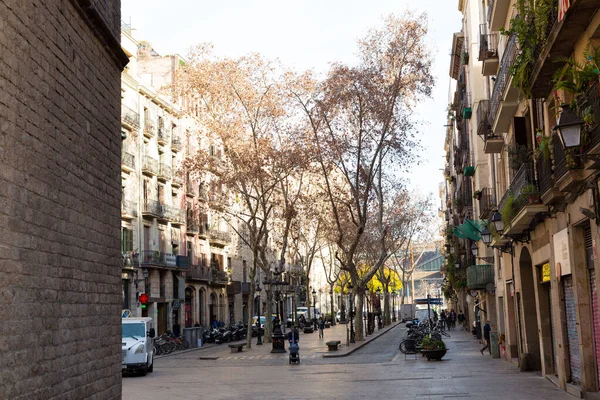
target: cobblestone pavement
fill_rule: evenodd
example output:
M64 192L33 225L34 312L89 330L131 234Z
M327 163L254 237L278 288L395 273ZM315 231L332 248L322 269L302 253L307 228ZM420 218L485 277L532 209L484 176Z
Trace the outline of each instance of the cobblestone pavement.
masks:
M156 360L154 372L144 377L123 377L123 399L157 399L305 399L315 397L326 399L362 399L366 398L437 399L452 398L457 399L573 399L537 373L520 373L515 366L505 361L480 355L478 342L468 333L453 331L446 341L449 351L441 362L429 361L420 356L405 357L398 350L398 345L406 329L402 326L394 327L346 357L324 358L327 353L324 342L334 339L343 340L342 354L355 349L345 347L345 326L339 326L325 331L325 341L316 334L301 335L300 344L301 364L288 365L288 354L270 354L270 345L256 346L241 353L231 354L226 345L174 354Z

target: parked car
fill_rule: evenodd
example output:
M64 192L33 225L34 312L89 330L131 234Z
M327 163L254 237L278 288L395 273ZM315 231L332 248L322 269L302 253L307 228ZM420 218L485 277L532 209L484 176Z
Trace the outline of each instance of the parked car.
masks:
M146 317L140 318L122 318L122 371L139 372L143 375L153 371L153 360L154 352L153 339L155 336L155 331L152 318Z

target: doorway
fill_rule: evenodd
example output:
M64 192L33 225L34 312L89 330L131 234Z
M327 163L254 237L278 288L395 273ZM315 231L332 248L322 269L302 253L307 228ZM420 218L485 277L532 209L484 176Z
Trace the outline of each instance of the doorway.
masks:
M528 353L531 357L531 366L533 370L541 370L540 343L538 329L537 306L535 296L534 277L535 275L529 250L524 246L521 251L519 262L519 268L521 284L521 290L517 295L517 300L519 304L519 323L521 327L522 343L520 348L522 353Z

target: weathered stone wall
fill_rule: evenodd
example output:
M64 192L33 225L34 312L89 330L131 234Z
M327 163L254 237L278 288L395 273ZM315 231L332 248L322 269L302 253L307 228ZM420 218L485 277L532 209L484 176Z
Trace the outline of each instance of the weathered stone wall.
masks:
M124 62L114 41L110 44L111 31L118 38L120 0L108 0L92 2L71 0L41 1L0 0L0 345L0 399L108 399L121 397L120 334L121 291L119 237L120 215L120 72ZM107 29L102 30L102 21L106 21Z

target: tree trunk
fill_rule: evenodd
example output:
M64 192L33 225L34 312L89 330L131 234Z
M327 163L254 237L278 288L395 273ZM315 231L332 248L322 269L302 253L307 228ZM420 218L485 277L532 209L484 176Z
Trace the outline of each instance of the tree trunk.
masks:
M402 292L401 303L399 304L405 304L406 290L407 286L406 285L405 273L403 269L402 271Z
M270 343L272 339L272 303L273 295L271 291L267 291L267 306L265 312L265 321L264 336L264 340L266 343Z
M336 311L334 307L334 294L333 290L334 284L330 284L330 300L331 308L330 306L331 318L331 325L334 326L336 325Z
M384 293L384 312L383 325L386 326L391 324L390 307L388 288L386 286Z
M363 317L364 295L364 289L360 289L355 296L356 302L355 307L356 305L355 314L355 341L364 341L364 332Z
M246 344L247 348L251 348L252 336L253 318L254 310L253 312L254 305L255 287L251 283L250 288L251 288L249 298L253 300L249 301L248 309L247 334L247 340ZM259 320L260 322L260 317Z

